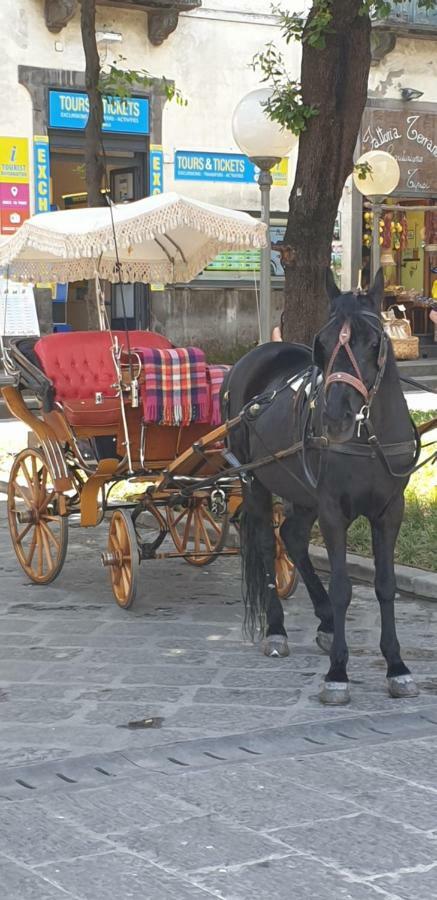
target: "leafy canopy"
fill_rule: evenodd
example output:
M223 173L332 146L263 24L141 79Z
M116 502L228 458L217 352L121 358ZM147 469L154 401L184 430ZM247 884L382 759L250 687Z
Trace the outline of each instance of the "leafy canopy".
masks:
M289 77L282 54L272 41L252 58L252 67L261 71L261 82L269 82L273 87L272 93L266 104L266 110L270 118L297 135L306 130L309 121L318 114L317 105L306 105L302 99L302 87L300 81ZM285 11L279 6L272 5L272 13L278 17L282 36L287 44L295 40L317 49L325 49L327 36L332 29L332 0L313 0L311 10L307 15ZM396 6L401 4L404 0L362 0L359 13L364 16L369 16L372 20L387 18ZM427 10L435 9L437 0L418 0L418 7Z
M127 60L121 55L110 64L101 69L99 83L99 90L107 98L116 97L124 100L132 95L132 91L141 87L147 89L157 80L146 69L135 70L120 68ZM174 99L178 105L186 106L188 101L183 96L179 88L162 76L159 80L163 86L166 97L170 101Z

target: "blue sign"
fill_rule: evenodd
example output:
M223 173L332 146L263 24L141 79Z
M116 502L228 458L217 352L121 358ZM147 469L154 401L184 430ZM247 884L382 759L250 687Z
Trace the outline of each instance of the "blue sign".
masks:
M254 183L256 179L255 166L246 156L237 154L227 154L190 151L175 151L174 178L180 180L185 180L248 183Z
M156 145L150 144L149 163L149 192L150 196L162 193L163 191L163 151L161 145Z
M149 134L149 100L145 98L132 97L128 98L103 97L104 118L103 123L103 131L112 133ZM83 93L56 91L49 91L49 127L77 130L84 129L88 120L89 108L88 96Z
M34 136L34 184L35 206L35 214L42 213L50 211L50 155L49 140L47 136Z

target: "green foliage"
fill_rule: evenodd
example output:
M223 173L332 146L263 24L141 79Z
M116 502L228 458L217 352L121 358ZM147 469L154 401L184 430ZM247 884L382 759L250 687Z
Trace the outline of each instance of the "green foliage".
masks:
M354 171L357 175L360 180L364 180L368 174L372 173L372 166L367 162L362 163L358 163L354 165Z
M141 87L147 89L157 80L145 69L137 70L132 70L120 68L120 64L126 62L125 57L120 56L110 64L109 64L101 70L99 84L99 90L104 96L109 98L114 97L124 99L131 96L132 91ZM182 106L186 106L188 101L183 96L180 90L163 76L161 79L167 99L170 101L175 99L177 104Z
M265 48L254 56L252 63L253 69L260 69L262 74L261 82L268 82L273 84L272 93L266 105L266 110L270 118L297 135L306 129L308 120L317 115L318 111L315 106L306 105L302 102L301 87L298 81L290 79L286 69L282 55L271 41Z
M305 105L302 99L302 87L299 81L291 79L287 72L282 55L272 41L265 48L254 56L252 63L253 69L259 69L262 74L261 82L270 82L273 86L272 95L266 106L269 117L297 135L305 131L311 119L318 115L317 105ZM327 37L332 29L332 0L313 0L309 15L296 14L283 9L278 5L272 5L272 13L278 17L282 37L288 45L293 39L317 49L325 49ZM390 3L385 0L362 0L359 12L373 19L386 18L392 11L394 5L399 5L404 0L394 0ZM437 0L418 0L418 6L430 11L436 7ZM367 173L364 166L357 169L359 178L364 179Z

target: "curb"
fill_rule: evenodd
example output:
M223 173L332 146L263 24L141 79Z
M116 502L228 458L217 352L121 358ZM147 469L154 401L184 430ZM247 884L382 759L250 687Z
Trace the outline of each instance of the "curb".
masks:
M395 571L397 590L410 595L416 599L420 599L437 602L437 573L398 564L396 564ZM347 564L349 575L355 580L361 583L373 585L375 572L373 559L364 557L351 553L347 553ZM330 573L330 567L327 552L324 547L318 545L310 544L309 553L312 562L317 572L325 575ZM229 535L227 543L233 547L238 546L238 536L233 529Z
M398 591L408 593L416 599L422 599L437 602L437 573L398 564L395 567L396 582ZM356 580L363 583L374 585L374 561L348 552L347 557L348 572ZM317 571L325 574L331 572L326 549L316 545L310 545L310 558Z

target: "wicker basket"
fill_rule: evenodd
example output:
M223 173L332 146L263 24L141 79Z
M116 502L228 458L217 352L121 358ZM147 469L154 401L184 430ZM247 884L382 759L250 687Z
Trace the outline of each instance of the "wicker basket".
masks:
M394 352L395 358L398 360L411 360L419 358L419 338L416 336L412 336L408 338L396 338L390 337Z

